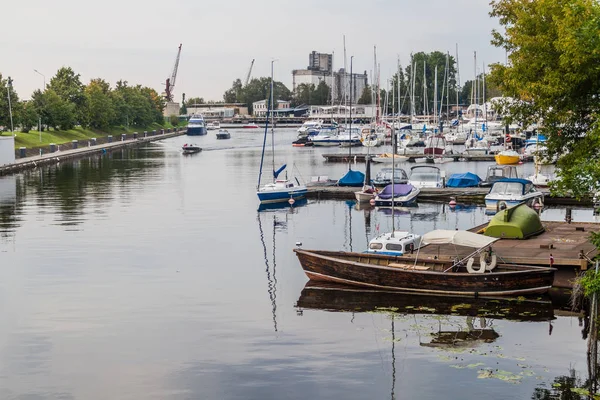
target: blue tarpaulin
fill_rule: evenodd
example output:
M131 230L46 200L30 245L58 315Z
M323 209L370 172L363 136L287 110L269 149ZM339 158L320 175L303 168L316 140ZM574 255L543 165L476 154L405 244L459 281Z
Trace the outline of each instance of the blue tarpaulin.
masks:
M338 180L338 186L344 186L359 187L363 186L365 176L362 172L358 171L349 170L342 178Z
M478 175L468 172L466 173L458 174L454 174L450 176L446 184L447 187L474 187L478 186L482 179Z

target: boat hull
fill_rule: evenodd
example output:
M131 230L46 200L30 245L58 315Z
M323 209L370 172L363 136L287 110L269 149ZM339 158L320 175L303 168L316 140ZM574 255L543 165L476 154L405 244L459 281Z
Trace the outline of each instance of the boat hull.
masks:
M496 154L495 156L495 160L497 164L502 165L512 165L517 164L521 161L519 156L510 155Z
M535 267L525 267L514 271L473 274L458 272L439 272L426 270L397 268L389 265L394 262L414 263L414 259L357 253L318 251L295 249L296 254L308 278L314 281L322 281L381 289L440 294L464 294L476 296L496 296L544 293L552 286L555 270L551 268ZM443 262L438 260L426 260L430 264L439 264L444 268Z
M188 127L186 133L189 136L196 136L205 135L207 134L207 130L206 127Z
M307 192L307 188L298 188L300 189L286 190L269 190L256 192L261 204L277 203L290 201L288 200L292 199L297 200L305 197Z

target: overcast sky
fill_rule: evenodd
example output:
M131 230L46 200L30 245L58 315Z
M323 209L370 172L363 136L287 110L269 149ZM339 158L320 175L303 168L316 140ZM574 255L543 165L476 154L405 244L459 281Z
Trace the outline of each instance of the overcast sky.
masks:
M491 30L499 25L487 14L491 10L487 0L314 0L294 1L256 0L252 1L230 0L107 0L91 2L76 0L42 0L8 1L2 6L0 74L13 77L15 89L22 98L29 98L32 91L43 85L43 79L34 69L45 74L47 83L60 66L70 66L81 76L84 83L95 77L105 78L113 85L119 79L152 87L162 93L164 80L171 75L179 42L183 44L175 91L175 99L180 102L182 91L188 97L199 96L209 100L222 100L222 94L236 78L244 79L252 59L256 59L252 73L253 77L270 75L270 60L276 57L275 79L283 81L291 90L293 69L302 69L308 66L308 54L313 50L330 53L334 50L334 69L343 67L343 34L346 38L347 57L354 56L354 72L373 70L373 46L377 46L377 55L384 81L394 72L398 56L404 67L408 62L411 52L439 50L453 54L458 43L461 83L474 77L473 51L477 51L478 65L504 61L504 51L490 46Z

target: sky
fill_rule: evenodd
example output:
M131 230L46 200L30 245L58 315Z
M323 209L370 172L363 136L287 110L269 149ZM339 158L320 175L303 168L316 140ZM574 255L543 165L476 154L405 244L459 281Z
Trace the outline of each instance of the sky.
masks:
M274 77L292 89L292 70L307 68L309 52L334 53L334 69L343 67L343 39L345 35L347 60L353 55L353 71L370 73L373 68L373 50L376 45L382 83L395 72L398 58L405 67L413 52L449 51L454 56L457 44L461 83L475 76L473 54L476 50L478 66L504 61L505 52L490 45L492 29L498 28L498 21L488 16L490 8L487 0L312 0L294 1L256 0L252 1L230 0L105 0L98 2L75 0L42 0L8 1L2 7L3 18L0 39L0 74L13 77L13 85L21 99L28 99L33 91L43 86L44 78L33 70L45 75L46 84L61 66L71 66L85 84L92 78L104 78L113 85L120 79L164 92L164 82L172 73L178 46L182 43L181 58L174 92L176 101L181 101L181 95L219 101L236 78L245 79L252 59L256 59L251 77L269 76L271 59L276 59Z

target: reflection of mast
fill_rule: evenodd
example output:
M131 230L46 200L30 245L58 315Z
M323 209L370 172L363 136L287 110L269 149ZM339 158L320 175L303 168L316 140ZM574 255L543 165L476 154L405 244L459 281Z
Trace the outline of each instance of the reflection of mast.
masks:
M394 400L395 398L395 389L396 373L395 346L395 334L394 315L392 314L391 328L392 334L392 380L391 399Z
M273 216L273 274L271 277L271 269L270 269L266 246L264 238L264 234L260 217L260 212L257 217L259 228L260 233L260 237L263 248L263 254L265 262L269 296L272 306L272 314L274 329L276 333L278 330L277 326L276 313L276 289L275 266L275 227L276 223L275 220L275 216Z
M352 204L348 204L349 222L349 249L351 253L353 251L352 246L352 214L351 207L352 209Z

